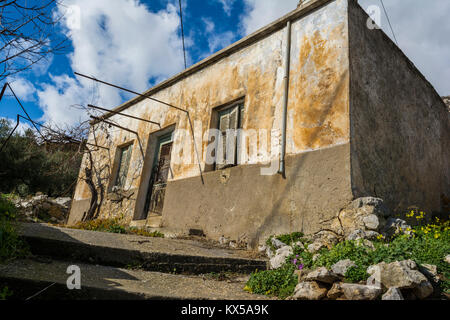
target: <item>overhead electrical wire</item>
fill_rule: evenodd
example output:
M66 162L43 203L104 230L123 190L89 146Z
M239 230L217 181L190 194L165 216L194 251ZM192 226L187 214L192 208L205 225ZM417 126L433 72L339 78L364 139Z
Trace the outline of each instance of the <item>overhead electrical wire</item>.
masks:
M187 68L186 49L185 46L184 28L183 23L182 5L181 0L179 0L180 18L181 31L182 39L183 52L184 58L184 64L186 70Z
M398 47L398 42L394 31L388 14L387 11L387 10L384 4L383 0L380 0L382 6L387 19L389 25L394 38L395 42L397 45Z

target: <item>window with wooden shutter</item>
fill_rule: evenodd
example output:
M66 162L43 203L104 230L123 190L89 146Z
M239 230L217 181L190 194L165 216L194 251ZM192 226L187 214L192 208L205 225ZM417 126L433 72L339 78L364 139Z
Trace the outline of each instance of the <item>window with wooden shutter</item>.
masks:
M132 150L132 144L127 146L119 149L119 160L118 171L116 179L115 184L116 187L123 188L125 185L126 180L128 173L130 161Z
M219 112L219 121L218 128L220 132L219 143L217 150L216 165L216 170L219 170L237 165L238 146L237 142L238 129L242 128L243 109L243 104L240 103Z

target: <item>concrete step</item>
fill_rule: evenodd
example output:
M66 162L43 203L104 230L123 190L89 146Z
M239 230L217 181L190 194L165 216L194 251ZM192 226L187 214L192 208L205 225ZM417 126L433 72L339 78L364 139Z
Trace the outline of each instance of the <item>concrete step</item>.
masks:
M76 264L80 268L81 290L69 290L66 283L69 276L66 269L72 264L59 261L49 261L43 262L27 259L12 262L6 265L0 265L0 284L9 288L13 293L11 299L24 300L33 296L30 300L146 300L154 299L158 300L173 299L202 300L263 300L267 297L250 294L244 291L245 279L238 278L227 281L217 281L198 276L177 275L137 270L132 270L85 264Z
M173 273L201 274L215 272L227 272L250 273L256 270L267 270L267 260L257 257L255 253L244 250L235 250L213 247L208 243L199 241L144 237L132 235L126 235L61 228L43 224L20 224L19 233L29 243L31 251L34 255L51 257L55 259L70 261L77 261L102 265L120 267L134 266L144 270Z

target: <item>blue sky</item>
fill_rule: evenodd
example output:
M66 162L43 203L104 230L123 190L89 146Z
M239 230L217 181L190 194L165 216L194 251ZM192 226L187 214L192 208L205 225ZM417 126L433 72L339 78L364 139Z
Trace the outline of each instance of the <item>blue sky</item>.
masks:
M69 16L78 14L72 8L80 8L80 25L71 28L67 20L57 31L69 35L70 45L65 54L54 56L32 70L9 79L31 116L36 120L53 122L59 124L72 124L84 119L85 114L72 106L78 104L96 103L108 108L113 108L131 97L112 89L100 86L93 86L91 82L74 78L73 71L79 71L139 91L143 91L182 70L183 65L178 12L178 0L64 0L66 7L53 8ZM295 8L299 0L183 0L185 33L188 52L188 66L193 64L243 37ZM423 1L419 0L384 0L400 47L432 83L441 95L450 95L450 45L448 38L450 31L447 15L450 11L450 0ZM5 97L0 106L0 116L13 119L20 110L11 97ZM379 0L359 0L365 10L371 5L380 5ZM393 36L383 15L380 22L386 34Z

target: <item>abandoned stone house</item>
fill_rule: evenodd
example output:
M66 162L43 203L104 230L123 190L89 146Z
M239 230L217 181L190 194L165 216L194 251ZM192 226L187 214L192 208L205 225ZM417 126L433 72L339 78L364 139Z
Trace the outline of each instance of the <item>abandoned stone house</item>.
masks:
M92 122L89 142L105 148L92 149L92 163L87 153L84 157L68 223L78 222L90 208L92 194L84 178L91 163L95 171L100 218L119 217L132 226L159 227L185 234L192 230L202 230L207 237L214 239L224 236L234 240L245 239L252 246L273 234L301 231L307 234L321 230L349 201L364 196L376 196L384 199L390 210L401 211L411 206L417 206L429 212L441 210L441 197L449 194L450 171L448 160L450 156L449 114L444 103L432 86L392 41L379 29L368 28L369 17L355 0L310 0L285 16L145 92L147 96L167 104L138 96ZM231 129L257 132L256 139L246 144L228 143ZM210 154L216 161L207 161L209 145L215 145L218 149ZM237 154L250 153L247 157L224 157L224 153ZM209 129L217 129L220 134L212 140ZM192 161L177 161L173 159L187 156ZM153 123L128 117L123 114L149 120Z

